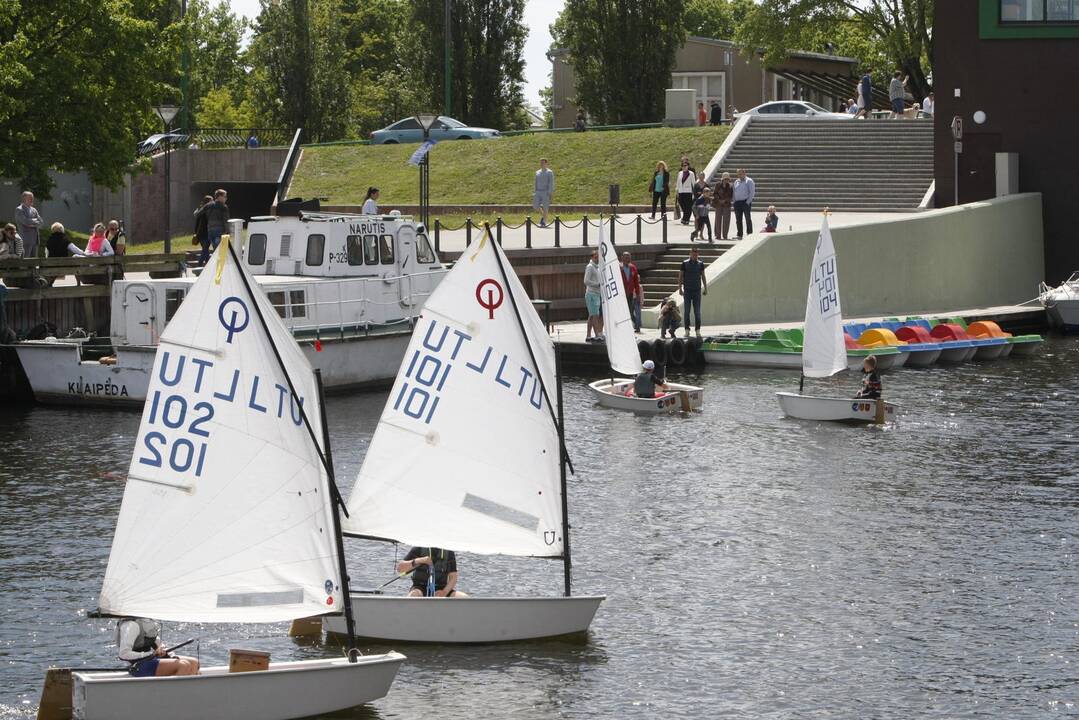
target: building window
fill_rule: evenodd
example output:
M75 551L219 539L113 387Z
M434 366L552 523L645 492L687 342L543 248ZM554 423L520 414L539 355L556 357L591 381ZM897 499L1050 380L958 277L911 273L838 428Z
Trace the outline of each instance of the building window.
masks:
M721 72L707 73L672 73L672 88L690 88L696 90L696 101L704 103L706 109L709 109L712 102L718 103L720 107L724 109L724 116L726 116L725 96L725 73Z
M165 320L167 324L171 320L182 303L187 290L180 288L167 288L165 292Z
M266 256L267 236L264 234L252 234L248 240L247 253L249 265L261 266L265 264Z
M1000 18L1002 23L1070 23L1079 22L1079 0L1000 0Z
M313 234L308 236L307 242L306 263L309 266L320 266L323 264L325 245L325 236L321 234Z

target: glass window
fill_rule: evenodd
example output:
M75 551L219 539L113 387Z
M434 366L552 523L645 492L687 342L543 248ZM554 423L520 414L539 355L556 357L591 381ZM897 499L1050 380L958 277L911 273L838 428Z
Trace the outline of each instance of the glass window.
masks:
M420 129L420 125L416 119L412 117L400 121L389 128L393 130L397 130Z
M787 114L804 115L807 111L807 107L799 103L786 103L784 111Z
M1046 17L1049 22L1066 22L1079 20L1079 0L1048 0L1046 11Z
M289 295L291 310L291 314L293 318L302 318L307 316L306 307L305 290L290 290Z
M362 237L358 235L348 235L346 241L347 252L349 265L360 265L364 264L364 245Z
M394 250L393 241L394 239L392 235L385 234L380 236L379 248L381 257L381 264L394 264Z
M170 321L180 306L184 298L186 293L185 289L179 288L167 288L165 294L165 319L166 323Z
M465 124L457 120L443 116L439 119L448 127L459 128L468 127Z
M377 264L379 259L378 252L378 240L376 235L365 235L363 238L363 254L365 264Z
M287 314L286 309L286 299L284 291L272 291L267 293L267 297L281 318L286 318Z
M267 236L264 234L253 234L248 237L247 255L249 265L261 265L265 264L266 254Z
M1026 22L1037 23L1068 23L1079 22L1079 0L1000 0L1000 21L1007 23L1011 22L1020 23Z
M309 266L319 266L323 265L325 246L325 236L321 234L313 234L308 236L307 242L306 263Z
M429 243L427 236L423 234L418 234L416 244L417 262L423 264L431 264L436 262L436 257Z

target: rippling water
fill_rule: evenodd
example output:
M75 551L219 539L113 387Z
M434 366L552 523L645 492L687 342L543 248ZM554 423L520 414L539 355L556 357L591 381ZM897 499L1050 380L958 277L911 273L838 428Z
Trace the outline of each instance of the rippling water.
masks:
M779 371L723 370L683 376L706 387L705 410L687 417L640 417L592 406L581 377L566 379L568 441L579 474L571 480L575 592L607 594L587 640L474 647L403 647L408 659L388 697L340 718L841 717L1038 718L1079 714L1079 567L1076 562L1079 473L1075 465L1079 341L1048 341L1040 357L885 374L886 394L904 408L901 422L885 429L819 425L782 419L772 392L793 387L797 378ZM32 717L48 664L112 665L113 624L84 617L96 604L139 416L131 413L33 408L0 412L0 718ZM285 637L286 625L225 626L166 624L167 638L200 637L202 661L223 662L230 646L263 647L279 659L335 655L334 647ZM479 594L559 593L561 563L461 555L462 589ZM335 459L345 492L358 468L386 395L354 395L329 400ZM354 585L371 586L393 576L394 547L347 541ZM820 383L851 393L857 380L848 377Z

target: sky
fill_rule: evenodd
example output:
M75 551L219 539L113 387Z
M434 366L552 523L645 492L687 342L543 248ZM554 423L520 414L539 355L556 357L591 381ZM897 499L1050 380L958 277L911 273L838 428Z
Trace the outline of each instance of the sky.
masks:
M539 91L548 84L550 64L545 55L551 44L549 25L553 23L564 4L564 0L526 0L524 16L524 23L529 29L529 35L525 45L524 58L526 63L524 95L528 103L539 106ZM259 11L259 0L228 0L228 4L235 13L254 19Z

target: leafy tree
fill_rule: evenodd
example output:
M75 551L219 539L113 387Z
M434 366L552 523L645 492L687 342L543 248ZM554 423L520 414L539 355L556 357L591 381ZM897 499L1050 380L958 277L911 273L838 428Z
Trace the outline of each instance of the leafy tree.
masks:
M528 29L523 25L524 0L454 0L451 16L452 74L452 105L450 114L466 123L496 128L519 127L524 121L523 101L524 47ZM405 52L417 59L413 65L422 81L416 84L430 109L442 109L444 104L444 58L445 22L443 0L415 0L412 4L412 24L414 28Z
M675 64L675 54L685 41L685 0L568 0L552 31L557 44L569 50L577 82L577 102L602 123L634 123L655 121L663 117L666 90Z
M738 28L753 8L753 0L687 0L685 14L684 25L689 35L708 38L730 40L734 38Z
M187 101L188 109L197 117L202 117L205 98L213 91L227 88L230 97L242 97L246 74L243 62L242 40L248 27L248 20L233 13L226 2L221 1L211 7L208 0L192 0L187 11L185 31L190 52L190 82ZM213 112L219 116L223 109L221 102L226 96L219 92L214 95L215 108ZM222 127L222 125L202 123L208 127Z
M65 171L86 170L94 183L117 187L134 156L135 144L160 123L150 109L174 92L160 81L172 73L179 35L171 25L162 31L151 18L163 10L164 0L0 0L0 136L0 175L20 178L23 185L46 197L53 184L46 173L50 169Z
M245 100L238 102L232 92L227 87L220 87L209 90L200 100L199 110L195 117L197 126L201 128L252 128L258 125L255 114L249 102Z
M854 50L876 73L876 80L882 82L890 77L892 66L910 77L909 88L915 97L921 97L930 90L927 78L931 72L933 59L933 22L934 0L783 0L762 0L751 11L737 33L737 40L745 47L764 47L767 61L781 60L793 48L823 51L829 49L818 45L832 43L842 52L844 41L858 48L862 39L869 39L869 46ZM873 62L873 56L887 58L884 66Z

